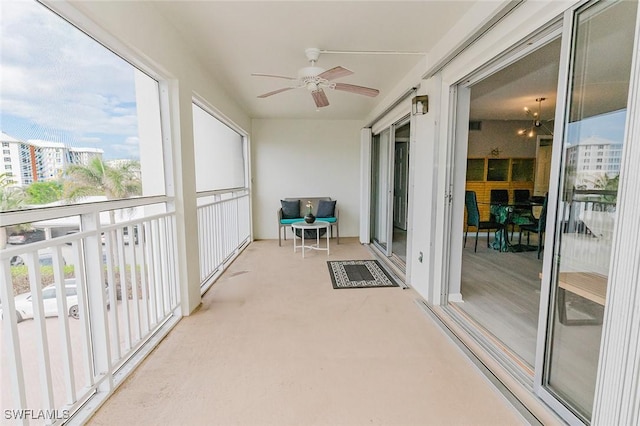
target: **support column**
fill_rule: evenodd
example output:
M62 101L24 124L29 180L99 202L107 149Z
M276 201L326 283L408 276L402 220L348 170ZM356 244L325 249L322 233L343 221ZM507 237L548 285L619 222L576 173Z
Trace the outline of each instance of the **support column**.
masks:
M370 206L371 184L371 148L372 132L371 128L363 128L361 131L361 148L360 153L361 157L360 166L361 171L360 194L360 244L368 244L370 241Z
M182 315L188 315L196 309L201 302L199 272L199 259L196 184L191 91L182 85L179 89L176 81L171 81L161 88L161 93L165 91L168 96L162 96L169 101L162 105L164 111L169 111L171 122L171 129L163 129L163 135L165 150L170 153L170 159L165 158L165 164L170 164L171 168L165 171L167 178L167 195L174 197L174 203L168 207L175 211L176 218L177 277L180 290Z

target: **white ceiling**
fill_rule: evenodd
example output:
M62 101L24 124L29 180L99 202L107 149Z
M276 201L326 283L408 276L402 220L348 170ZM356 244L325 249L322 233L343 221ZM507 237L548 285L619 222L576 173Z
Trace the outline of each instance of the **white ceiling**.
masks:
M537 98L546 98L541 104L541 116L543 120L554 119L557 93L560 51L560 39L557 39L471 87L471 103L470 120L525 120L530 119L524 111L524 107L528 107L533 113L538 111Z
M375 98L330 90L326 91L331 105L317 111L311 96L305 89L292 90L259 100L258 95L287 86L287 80L250 76L253 72L296 77L297 69L308 65L304 50L310 46L325 50L350 51L381 51L428 52L467 11L476 0L470 1L255 1L181 1L151 2L178 30L216 80L237 96L238 102L252 117L275 118L363 119L418 62L425 59L423 55L383 55L321 54L317 65L326 69L339 65L352 70L354 74L336 81L380 89L380 95Z
M333 51L376 51L429 52L477 1L496 3L500 0L411 1L162 1L150 2L179 32L212 76L237 97L237 102L253 118L291 118L364 119L389 92L400 81L421 61L425 61L425 55L321 54L317 66L327 69L340 65L353 71L353 75L341 78L336 81L380 89L380 96L374 98L326 89L330 106L317 110L307 89L290 90L261 100L256 96L288 86L289 80L252 76L252 72L296 77L298 69L309 65L304 50L310 47ZM525 120L524 106L537 111L536 98L545 97L542 107L542 119L552 119L555 111L560 44L558 39L471 87L471 120L494 119ZM627 90L623 76L610 75L610 69L628 69L616 62L620 56L606 46L628 49L632 40L626 33L610 31L632 15L624 6L608 10L592 23L591 60L590 92L594 97L582 99L584 112L595 114L624 107Z

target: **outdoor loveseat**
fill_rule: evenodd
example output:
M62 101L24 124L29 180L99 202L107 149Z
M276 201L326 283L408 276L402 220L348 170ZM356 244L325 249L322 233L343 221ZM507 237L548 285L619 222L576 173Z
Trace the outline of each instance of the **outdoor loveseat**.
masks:
M316 216L316 220L325 221L331 223L330 230L331 237L333 237L333 229L335 226L337 243L339 244L338 209L337 202L329 197L299 197L295 198L286 198L281 201L281 207L277 210L278 226L278 233L279 245L281 245L281 239L284 232L284 239L286 242L286 231L292 223L304 220L304 217L308 210L307 205L310 201L312 205L312 213Z

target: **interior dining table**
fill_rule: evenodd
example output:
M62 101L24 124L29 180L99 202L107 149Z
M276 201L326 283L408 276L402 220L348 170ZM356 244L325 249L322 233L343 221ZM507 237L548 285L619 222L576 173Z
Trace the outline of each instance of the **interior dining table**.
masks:
M507 230L508 225L517 225L530 224L535 222L531 209L525 207L531 207L538 204L531 202L532 203L504 204L490 204L490 213L495 217L496 222L500 223L502 227L496 231L494 240L491 242L490 247L501 252L513 252L536 251L538 246L523 244L512 244L509 237Z

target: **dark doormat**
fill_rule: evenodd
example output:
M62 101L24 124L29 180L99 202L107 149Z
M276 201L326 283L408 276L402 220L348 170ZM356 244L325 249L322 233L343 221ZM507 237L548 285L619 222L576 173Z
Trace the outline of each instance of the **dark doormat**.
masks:
M328 267L334 289L351 288L390 287L397 287L398 285L394 280L381 266L377 260L349 260L347 261L327 261Z

